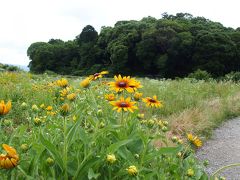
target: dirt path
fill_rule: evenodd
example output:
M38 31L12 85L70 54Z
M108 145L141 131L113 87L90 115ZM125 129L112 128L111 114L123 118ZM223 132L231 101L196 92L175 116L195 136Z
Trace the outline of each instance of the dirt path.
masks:
M209 165L206 170L209 174L211 174L223 166L235 163L240 163L240 118L238 118L229 121L223 124L220 128L216 129L213 135L212 139L211 139L205 143L203 147L197 152L197 157L202 160L208 159L209 161ZM227 180L240 180L240 167L234 167L236 168L227 169L220 175L224 176Z

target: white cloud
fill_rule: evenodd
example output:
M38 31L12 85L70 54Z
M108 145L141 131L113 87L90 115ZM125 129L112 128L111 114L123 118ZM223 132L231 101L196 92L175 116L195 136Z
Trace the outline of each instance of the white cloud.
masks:
M65 40L74 39L81 31L85 25L90 24L94 26L99 31L101 26L112 26L119 20L125 20L134 19L138 20L149 15L160 19L162 12L167 12L170 14L174 14L178 12L187 12L196 16L203 16L214 21L221 22L223 25L236 28L240 27L240 23L239 19L240 15L238 8L240 4L237 0L200 0L130 0L100 0L102 1L94 0L20 0L13 0L3 1L0 2L0 62L15 64L23 64L27 65L29 61L26 53L27 49L31 43L39 41L47 41L52 38L59 38Z

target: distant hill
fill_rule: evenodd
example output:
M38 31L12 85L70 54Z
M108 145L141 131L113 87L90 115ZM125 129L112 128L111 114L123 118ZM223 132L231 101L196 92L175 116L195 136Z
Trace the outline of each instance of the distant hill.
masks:
M29 68L27 66L21 65L13 65L16 66L25 71L29 71Z

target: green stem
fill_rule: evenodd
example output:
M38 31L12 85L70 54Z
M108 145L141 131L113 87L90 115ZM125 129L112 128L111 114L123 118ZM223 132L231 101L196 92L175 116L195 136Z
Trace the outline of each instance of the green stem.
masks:
M232 164L222 167L213 173L212 177L213 175L213 177L220 173L222 171L229 168L233 167L240 166L240 163L234 163L236 164Z
M120 121L121 125L124 125L124 111L122 109L121 116L121 123Z
M63 126L64 130L64 146L63 153L64 167L64 179L67 180L68 180L67 165L67 151L68 147L67 140L67 125L66 118L64 115L64 122Z
M88 89L91 95L95 105L96 110L98 110L98 105L94 95L91 89L89 87Z
M29 177L25 171L20 167L20 165L17 166L17 168L23 173L24 177L25 175L28 179Z

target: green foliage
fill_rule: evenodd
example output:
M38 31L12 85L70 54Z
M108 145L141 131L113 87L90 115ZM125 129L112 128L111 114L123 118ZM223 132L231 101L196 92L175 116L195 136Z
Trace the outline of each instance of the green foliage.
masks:
M22 70L18 67L13 65L3 64L0 63L0 71L4 71L17 72L18 72Z
M108 69L112 75L120 72L124 74L144 76L148 75L169 78L180 77L184 77L198 69L205 70L213 75L213 77L219 77L231 72L240 70L240 36L239 29L226 28L221 24L217 22L213 22L203 17L194 17L190 14L186 13L178 13L174 15L163 13L162 18L158 19L151 17L146 17L139 21L119 21L112 27L102 27L99 35L92 25L85 26L80 34L72 41L64 42L59 39L50 39L48 43L40 42L33 43L28 49L27 53L31 61L29 65L31 71L37 73L41 73L48 70L61 74L83 75L96 73L96 69ZM95 64L99 68L93 67Z
M2 135L0 137L0 144L6 143L17 149L20 159L17 166L10 169L0 169L0 177L3 179L66 179L136 179L160 179L164 177L166 179L202 179L207 177L202 165L194 156L194 146L189 142L184 143L178 142L171 142L166 131L170 130L168 122L160 119L154 111L150 111L140 102L136 102L137 106L142 107L141 111L147 111L151 114L142 121L137 118L138 110L133 113L127 112L119 113L112 110L112 106L104 98L104 94L111 92L108 87L100 81L91 82L90 88L78 90L81 79L72 79L69 83L67 88L59 87L52 83L56 79L45 74L44 76L27 74L0 73L0 81L3 85L1 89L0 100L11 99L13 105L10 113L5 116L0 116L1 120L0 127ZM60 93L64 90L70 91L68 93L76 93L77 97L72 102ZM60 113L62 105L66 103L70 105L69 113L64 115ZM129 98L134 95L126 92L121 95ZM112 161L108 160L108 155L113 155L116 159ZM137 172L128 171L129 167L135 167ZM50 111L45 108L51 105L53 109ZM5 123L9 118L11 123ZM192 174L188 174L189 169L191 169ZM115 97L120 95L115 92ZM97 113L100 109L102 114ZM11 86L12 91L8 92ZM149 85L146 81L144 84Z
M206 71L198 69L199 70L194 71L194 72L189 74L188 76L189 78L193 78L197 80L210 80L208 79L212 78L211 74Z
M225 79L229 81L239 82L240 80L240 72L233 72L226 74L224 78Z

